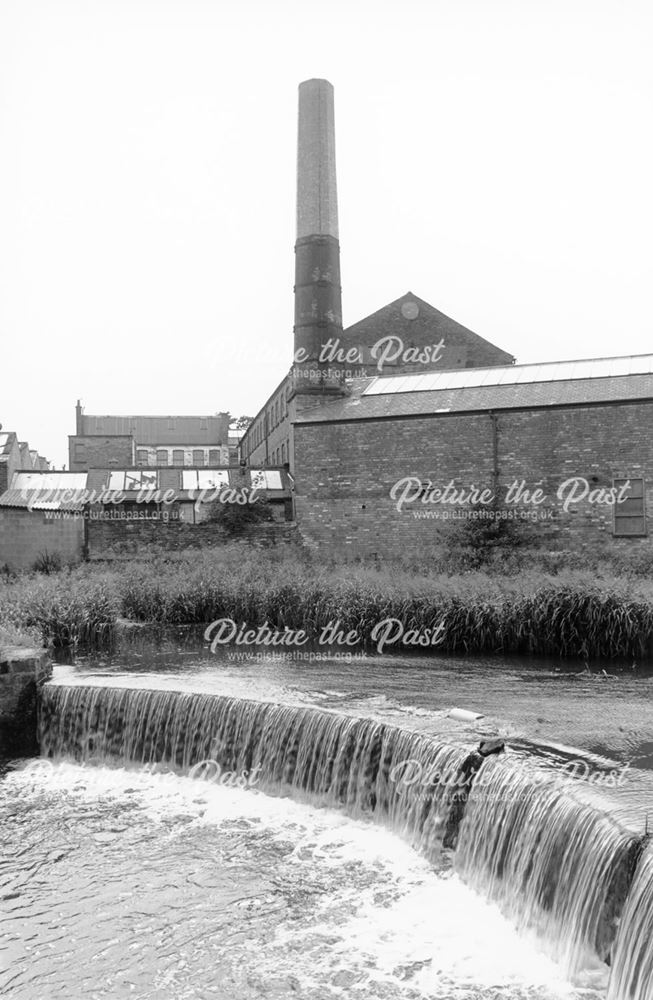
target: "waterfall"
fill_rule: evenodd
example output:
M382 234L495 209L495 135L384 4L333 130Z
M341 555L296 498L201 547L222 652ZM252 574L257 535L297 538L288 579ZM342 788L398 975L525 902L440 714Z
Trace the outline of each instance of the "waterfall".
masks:
M597 961L609 962L620 918L642 842L604 814L578 799L568 781L564 784L535 762L523 759L517 763L508 757L487 759L481 775L474 781L461 826L455 863L462 877L496 902L525 931L531 930L548 942L549 950L570 974Z
M386 824L432 860L445 848L454 848L454 865L462 879L493 900L524 930L536 933L569 974L589 966L612 965L609 1000L650 1000L653 995L653 959L649 942L653 918L653 856L643 852L644 843L582 797L577 786L556 779L555 771L530 758L512 753L483 759L469 747L447 745L428 735L411 732L370 719L352 717L309 707L296 707L207 694L45 684L40 698L40 737L43 756L72 756L75 760L158 765L184 772L209 759L234 776L256 773L258 785L269 793L302 797Z
M637 871L622 917L621 930L615 951L608 992L608 1000L649 1000L653 994L653 849L648 848Z
M469 752L464 748L440 744L432 738L369 720L345 716L310 708L292 707L215 695L96 687L45 685L40 707L40 742L44 757L70 756L79 761L119 761L123 763L164 764L186 773L201 761L214 760L223 771L244 776L256 770L258 785L273 793L304 795L329 805L345 807L352 816L367 815L399 832L430 858L440 853L444 832L455 822L456 776Z

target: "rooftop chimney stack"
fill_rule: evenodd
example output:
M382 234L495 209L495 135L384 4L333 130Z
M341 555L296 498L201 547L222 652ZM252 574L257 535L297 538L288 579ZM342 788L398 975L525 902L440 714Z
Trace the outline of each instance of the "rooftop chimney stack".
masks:
M299 84L297 181L297 215L295 287L294 356L293 373L294 393L342 393L344 389L344 366L335 359L336 350L343 351L335 150L334 103L332 86L327 80L312 79Z

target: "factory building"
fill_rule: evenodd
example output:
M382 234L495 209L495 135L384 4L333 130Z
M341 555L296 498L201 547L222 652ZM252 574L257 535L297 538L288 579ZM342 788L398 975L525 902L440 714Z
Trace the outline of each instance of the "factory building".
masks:
M501 347L492 345L411 292L344 329L342 321L333 88L326 80L308 80L299 87L294 336L287 371L252 422L241 443L241 456L251 464L287 465L293 477L295 516L304 543L352 554L422 555L464 520L513 519L548 544L571 548L648 545L653 491L653 355L520 365Z

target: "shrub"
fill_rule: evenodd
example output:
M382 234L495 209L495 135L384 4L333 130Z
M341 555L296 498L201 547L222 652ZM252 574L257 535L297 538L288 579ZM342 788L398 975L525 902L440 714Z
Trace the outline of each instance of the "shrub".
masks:
M228 539L243 537L253 528L261 524L268 523L274 520L269 502L264 497L260 497L254 502L240 503L215 501L210 505L209 520L220 527Z
M56 573L60 571L62 567L62 563L61 558L58 552L48 553L47 550L39 554L32 567L34 572L41 573L48 575L52 573Z

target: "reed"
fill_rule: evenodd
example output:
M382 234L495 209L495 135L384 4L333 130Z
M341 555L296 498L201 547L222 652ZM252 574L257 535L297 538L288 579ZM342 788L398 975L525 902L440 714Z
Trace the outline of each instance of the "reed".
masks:
M95 574L91 569L84 567L77 570L45 575L24 576L0 586L0 623L12 623L14 628L38 634L46 645L58 646L103 644L110 633L116 620L120 604L117 575L104 573Z
M0 658L6 649L13 647L40 647L42 639L39 631L35 629L19 628L6 622L0 628Z
M303 629L315 639L329 623L337 622L343 631L357 631L363 645L373 648L372 631L380 620L396 617L406 630L425 631L443 623L440 651L458 653L515 653L573 657L641 660L653 654L653 584L645 580L577 570L550 574L522 571L509 576L480 571L448 576L375 566L325 564L312 555L291 551L261 552L236 544L217 550L175 556L110 569L89 565L50 576L34 575L0 584L0 623L17 628L38 629L44 640L56 645L102 642L119 616L137 621L176 624L208 623L224 616L253 628L266 622L273 628Z
M344 631L355 630L369 648L374 625L388 617L398 618L407 629L423 631L444 621L442 651L462 653L522 653L568 657L641 659L653 653L653 586L647 582L572 570L550 576L523 571L510 577L480 571L449 577L355 566L321 566L304 558L287 558L277 563L258 554L255 561L241 555L237 561L215 557L161 566L143 566L128 574L122 590L122 614L138 620L177 623L202 623L225 617L254 626L265 622L276 628L302 629L315 638L326 625L337 620Z

